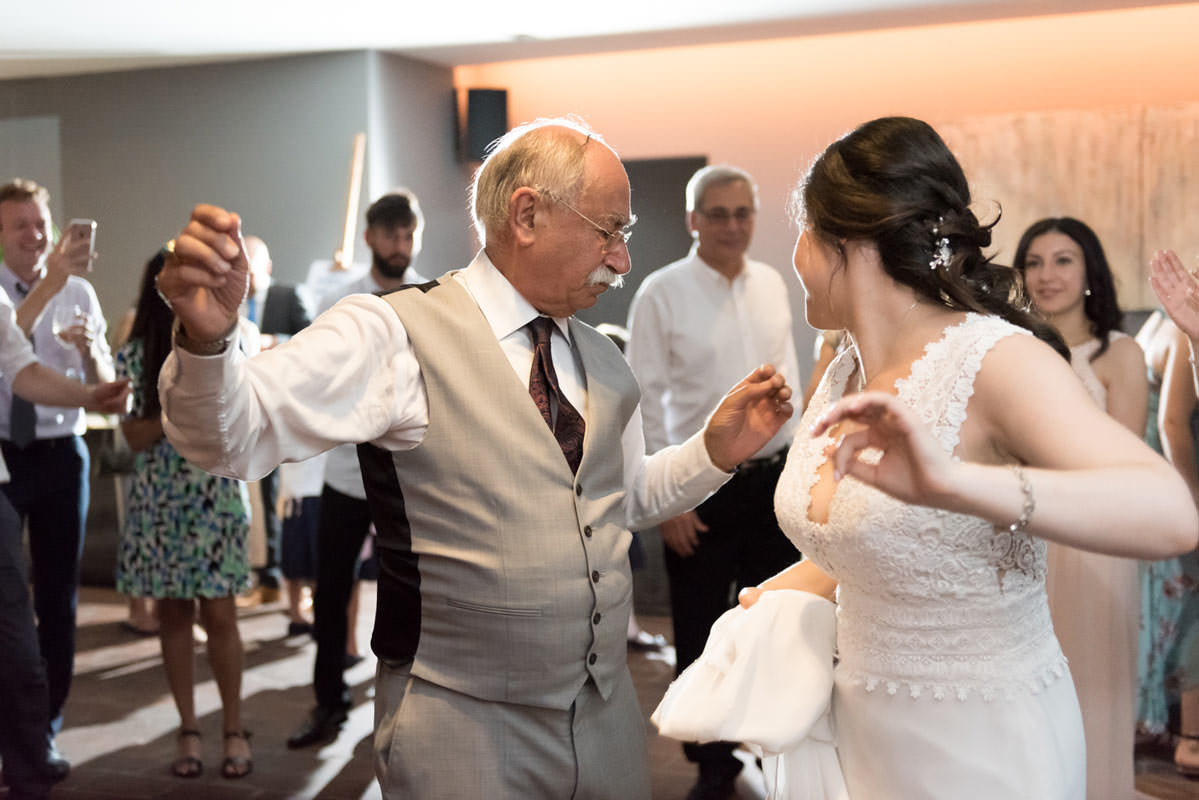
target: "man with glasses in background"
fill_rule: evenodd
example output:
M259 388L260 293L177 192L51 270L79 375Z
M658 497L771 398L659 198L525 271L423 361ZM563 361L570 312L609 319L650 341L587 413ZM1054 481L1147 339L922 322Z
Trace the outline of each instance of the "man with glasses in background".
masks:
M787 289L780 274L770 266L747 258L757 211L757 189L750 175L738 168L724 165L701 168L686 186L686 223L695 241L688 256L647 276L630 306L628 358L641 389L645 439L649 452L681 443L701 429L731 376L744 375L759 364L773 363L790 382L799 380ZM678 675L701 654L713 622L734 604L735 590L757 584L798 560L799 555L776 524L773 495L794 430L789 421L719 490L696 509L686 511L660 524L670 591ZM733 754L734 742L685 743L687 759L699 764L699 778L687 798L697 800L729 797L742 764Z

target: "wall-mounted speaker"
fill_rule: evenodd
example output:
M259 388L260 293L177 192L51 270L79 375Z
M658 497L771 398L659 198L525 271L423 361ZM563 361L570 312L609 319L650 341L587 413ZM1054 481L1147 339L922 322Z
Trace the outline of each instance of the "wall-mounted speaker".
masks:
M483 161L487 146L493 141L506 133L508 129L507 91L502 89L468 89L466 101L464 157L472 161Z

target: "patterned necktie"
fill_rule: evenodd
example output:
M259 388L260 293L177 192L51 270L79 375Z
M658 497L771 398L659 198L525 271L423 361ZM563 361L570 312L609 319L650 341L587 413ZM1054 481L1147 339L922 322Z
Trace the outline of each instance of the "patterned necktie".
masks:
M34 404L23 398L13 394L11 400L9 440L18 447L25 448L34 440L36 432L36 410ZM18 295L22 300L28 293L30 289L18 281L15 286ZM32 333L28 339L33 343Z
M585 430L585 421L560 390L551 354L551 334L553 323L549 317L538 317L527 325L532 332L534 355L529 381L529 392L546 422L553 431L572 473L577 473L582 454L582 449ZM552 416L551 395L557 400L557 419Z

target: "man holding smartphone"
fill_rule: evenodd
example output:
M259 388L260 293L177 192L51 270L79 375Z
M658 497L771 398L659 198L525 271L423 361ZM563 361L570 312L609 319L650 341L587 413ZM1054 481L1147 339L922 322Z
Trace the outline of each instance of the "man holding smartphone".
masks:
M12 375L0 377L0 447L12 478L2 489L29 533L35 611L38 619L38 640L47 668L50 728L47 732L48 764L62 775L70 767L54 745L73 671L78 576L89 498L89 455L82 436L87 426L83 409L36 405L12 395ZM56 245L51 243L52 224L46 189L32 181L17 179L0 187L0 245L3 249L0 286L17 307L16 321L42 363L74 379L92 383L114 380L114 368L106 337L106 323L93 287L83 277L93 260L91 220L70 229Z

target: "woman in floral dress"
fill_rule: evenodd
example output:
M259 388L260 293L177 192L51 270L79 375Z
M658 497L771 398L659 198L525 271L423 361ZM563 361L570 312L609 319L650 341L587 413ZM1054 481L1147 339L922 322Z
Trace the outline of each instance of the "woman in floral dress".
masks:
M198 601L201 620L208 635L207 654L223 704L224 757L222 776L237 779L251 772L250 748L240 718L242 646L236 620L235 596L250 586L247 548L249 504L244 482L205 473L184 460L163 436L157 386L158 373L171 347L172 314L156 293L155 280L163 265L164 254L160 252L146 264L130 340L117 352L117 373L131 380L132 411L122 422L122 431L136 455L127 500L127 510L118 553L117 590L133 597L156 597L160 625L159 634L168 682L181 719L172 771L178 777L196 777L202 773L201 744L194 704L193 626Z

